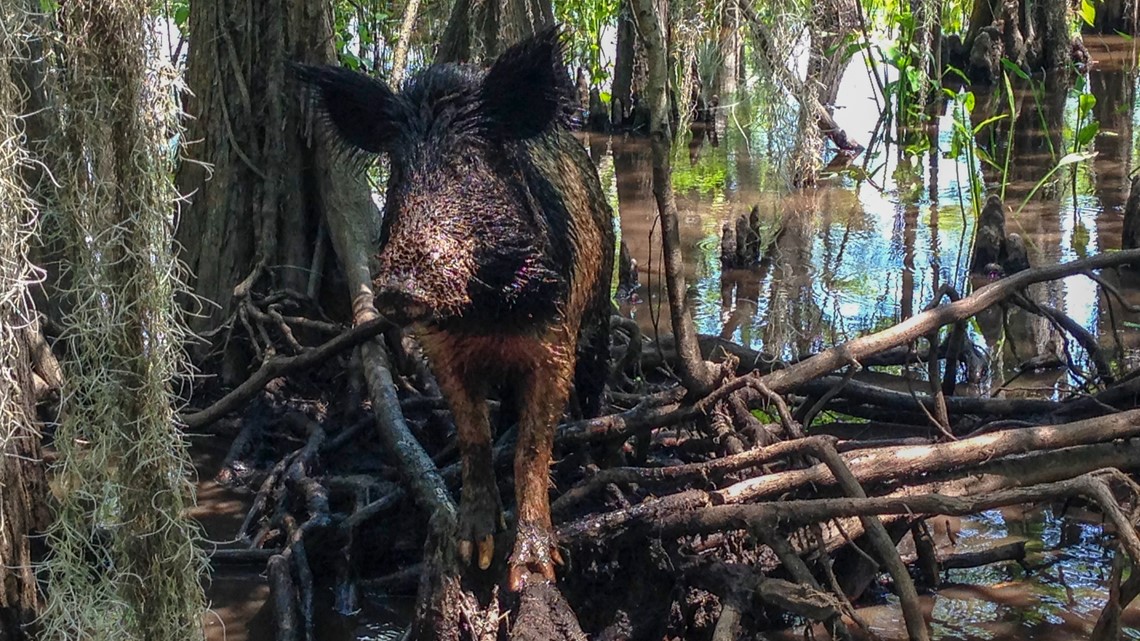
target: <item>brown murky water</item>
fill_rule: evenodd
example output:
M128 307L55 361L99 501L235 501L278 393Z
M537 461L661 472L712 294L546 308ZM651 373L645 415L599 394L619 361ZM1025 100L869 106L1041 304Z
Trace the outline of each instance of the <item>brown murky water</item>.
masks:
M782 358L805 354L889 325L922 310L940 284L949 283L962 293L972 290L967 266L975 219L968 198L971 166L937 151L901 161L896 147L879 145L855 162L856 169L829 176L812 189L788 193L785 171L772 162L775 150L789 147L795 106L766 109L743 97L722 111L719 146L680 146L673 162L690 296L699 331L722 336ZM976 137L977 144L1002 161L1007 139L1014 142L1006 181L1007 229L1025 238L1033 266L1065 261L1119 247L1123 208L1137 156L1137 45L1118 37L1088 40L1094 61L1085 90L1097 99L1090 115L1101 129L1091 146L1098 156L1040 191L1037 198L1021 203L1061 157L1073 150L1080 93L1051 91L1019 85L1014 118L999 120ZM949 572L948 586L926 599L937 639L1069 641L1086 638L1105 598L1108 563L1100 523L1048 507L1031 511L1003 510L953 522L959 549L982 547L1011 538L1025 538L1031 552L1052 562L1028 573L1015 563ZM662 304L660 237L650 185L649 149L640 140L592 139L603 183L620 218L621 232L642 274L641 302L623 308L647 331L671 332ZM1069 314L1097 337L1115 364L1132 367L1140 361L1139 320L1113 304L1085 277L1034 286L1033 297ZM970 387L985 394L1002 385L1019 362L1064 348L1065 339L1044 320L1013 311L1004 334L1000 314L982 314L969 329L970 339L989 366ZM252 566L220 568L208 588L213 608L208 624L210 641L270 640L273 614L263 574ZM722 271L719 262L720 226L755 205L770 228L784 226L765 269ZM225 541L237 530L249 498L210 482L225 445L202 443L198 515L215 541ZM393 639L409 604L366 593L360 599L369 609L358 615L324 622L322 639ZM860 61L845 76L835 119L857 141L867 144L879 115ZM1019 378L1002 393L1060 397L1082 385L1073 376L1057 370ZM890 596L882 604L862 611L884 639L901 638L901 620ZM978 94L971 123L1009 111L1003 96ZM951 108L938 119L934 137L948 150L955 116ZM991 193L1001 189L1002 172L986 165L972 170ZM1107 274L1131 303L1140 303L1138 284ZM1140 610L1126 613L1126 638L1140 639ZM1073 346L1075 362L1083 364L1084 354Z

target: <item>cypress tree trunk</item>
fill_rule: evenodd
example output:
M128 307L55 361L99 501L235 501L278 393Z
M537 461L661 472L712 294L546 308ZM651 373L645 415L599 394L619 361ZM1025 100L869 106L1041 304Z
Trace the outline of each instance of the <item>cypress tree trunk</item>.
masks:
M29 323L26 307L11 304L26 301L23 283L12 279L8 264L0 275L0 294L5 301L0 307L0 371L7 373L0 377L0 487L0 559L5 575L0 584L0 638L13 641L34 637L34 624L42 605L36 584L33 564L39 560L37 546L33 546L31 537L42 532L48 521L43 463L40 458L39 436L35 421L32 374L27 358L30 350L20 327ZM7 242L15 217L7 208L8 194L0 195L0 240Z
M189 305L202 316L192 319L191 328L200 334L233 319L239 301L234 294L239 283L254 295L282 290L338 320L350 319L349 301L320 219L321 179L305 136L308 129L301 111L308 97L286 73L285 61L334 62L332 6L316 0L196 0L191 5L187 83L192 93L184 106L189 115L186 157L178 172L177 185L189 201L181 206L177 236L184 260L194 275L192 284L196 295L217 303L218 307ZM220 374L230 384L244 379L251 354L240 346L244 341L229 340Z
M1135 0L1104 0L1096 4L1095 31L1104 34L1111 34L1119 32L1129 35L1135 35L1137 31L1139 3Z
M611 95L615 111L611 114L614 126L627 125L631 115L633 97L644 92L647 80L647 70L644 47L638 34L634 14L633 0L620 0L618 17L614 75ZM620 112L616 111L620 104Z

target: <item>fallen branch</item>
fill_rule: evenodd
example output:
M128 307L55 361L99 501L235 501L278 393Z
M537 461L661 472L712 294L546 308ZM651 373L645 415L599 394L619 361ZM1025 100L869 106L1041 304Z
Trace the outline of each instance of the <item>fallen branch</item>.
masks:
M1013 429L935 445L879 448L849 452L844 457L859 482L863 484L902 479L972 465L1008 455L1103 442L1140 435L1140 409L1061 425ZM821 464L808 469L783 472L746 480L716 492L716 503L741 503L771 496L809 484L824 486L836 483L833 475Z
M738 505L711 506L687 513L671 513L653 525L655 533L664 538L750 528L755 524L765 525L776 524L786 528L800 527L841 517L896 514L901 515L943 515L962 516L1005 506L1054 500L1061 497L1084 498L1098 505L1115 528L1125 549L1133 560L1140 558L1140 540L1133 525L1123 515L1115 501L1105 502L1111 497L1102 475L1113 471L1086 474L1074 479L1005 490L971 497L956 497L934 494L864 498L834 498Z
M899 597L908 634L912 641L922 641L930 637L925 622L914 584L900 557L894 542L879 519L874 515L859 515L862 524L880 562L885 565L894 582L894 591ZM810 437L802 440L811 442L813 452L823 463L837 480L844 493L848 496L858 499L866 499L865 491L831 442L821 438Z
M209 424L241 406L260 391L270 380L295 371L310 368L345 350L358 346L385 330L391 324L386 320L378 317L360 324L317 347L294 356L270 358L264 361L257 371L247 380L208 408L187 414L179 415L178 420L190 430Z
M1023 562L1026 554L1026 541L1022 540L991 547L981 550L969 552L958 552L942 556L937 560L940 570L971 568L1007 561Z
M791 456L804 454L812 449L812 443L806 439L782 442L756 449L703 462L652 468L625 467L602 470L582 483L568 490L552 504L552 512L559 513L570 511L587 497L610 484L636 484L653 490L667 484L677 485L713 481L727 474L758 467L766 463Z
M1016 429L927 446L888 447L853 451L841 456L860 484L902 480L932 473L963 468L1011 455L1105 442L1140 434L1140 409L1063 425ZM690 490L669 496L648 499L629 508L587 517L562 525L559 529L559 540L569 543L615 536L638 524L649 525L670 514L716 505L737 504L769 498L810 485L821 487L835 484L835 478L825 465L819 464L807 469L787 471L751 478L715 491Z
M886 330L851 340L798 363L763 376L763 382L775 392L786 392L806 382L838 369L851 362L890 348L909 343L937 328L966 319L1014 295L1033 283L1055 280L1090 270L1140 263L1140 249L1136 249L1096 255L1090 258L1026 270L994 282L959 300L916 315Z

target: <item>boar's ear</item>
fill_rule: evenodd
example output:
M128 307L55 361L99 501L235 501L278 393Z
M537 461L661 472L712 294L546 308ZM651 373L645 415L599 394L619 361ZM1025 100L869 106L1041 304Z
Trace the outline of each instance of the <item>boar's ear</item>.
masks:
M299 79L312 87L318 112L329 121L344 143L357 149L373 153L381 153L388 151L398 129L401 113L399 98L381 81L344 68L332 66L314 66L290 63L290 68Z
M507 138L525 139L539 134L566 119L571 86L568 73L565 66L562 37L558 26L552 26L509 48L498 58L483 80L480 92L484 113L493 132Z

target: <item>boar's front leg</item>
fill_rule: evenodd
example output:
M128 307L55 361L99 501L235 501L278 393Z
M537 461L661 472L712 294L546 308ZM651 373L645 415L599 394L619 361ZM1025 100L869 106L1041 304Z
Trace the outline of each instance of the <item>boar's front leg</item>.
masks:
M508 584L512 591L520 591L532 571L551 581L555 579L554 564L562 564L552 526L549 499L549 470L555 428L567 404L574 368L573 343L551 341L543 345L548 357L537 367L523 376L518 439L515 452L514 466L518 521L516 540L509 563Z
M478 377L464 377L458 372L446 368L437 374L437 379L450 406L457 429L462 463L462 482L458 529L458 550L463 563L471 563L474 550L479 568L486 570L494 557L494 533L503 526L502 506L494 475L492 455L492 437L486 399L487 383L471 380Z

